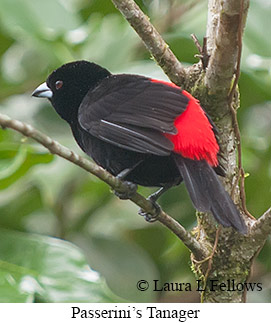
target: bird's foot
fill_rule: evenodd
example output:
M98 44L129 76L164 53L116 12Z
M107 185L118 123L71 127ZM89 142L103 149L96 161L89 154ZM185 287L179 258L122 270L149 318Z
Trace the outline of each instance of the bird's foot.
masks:
M127 181L124 181L122 182L126 187L125 191L118 191L114 190L114 194L118 197L123 200L129 199L136 193L137 189L137 185L131 182Z
M156 204L155 198L154 200L151 195L150 197L146 199L148 200L152 203L154 210L155 208L155 212L156 213L152 214L146 212L142 209L141 208L138 213L141 217L142 215L146 221L151 223L157 221L158 218L162 211L160 206L157 202Z

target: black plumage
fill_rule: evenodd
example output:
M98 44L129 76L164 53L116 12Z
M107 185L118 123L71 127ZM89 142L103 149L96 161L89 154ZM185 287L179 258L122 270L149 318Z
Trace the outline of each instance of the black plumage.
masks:
M191 99L178 88L143 76L123 74L119 75L113 75L105 69L93 63L80 61L67 64L53 72L48 78L46 83L37 88L33 95L48 98L59 115L70 124L75 139L84 152L93 158L95 162L116 176L124 171L128 170L124 179L140 185L167 187L178 184L184 180L194 206L200 211L212 212L216 220L226 227L231 226L242 233L246 233L247 229L236 207L220 182L216 174L223 174L222 166L217 165L212 168L207 161L187 158L176 152L169 135L176 135L177 131L174 122L186 109Z

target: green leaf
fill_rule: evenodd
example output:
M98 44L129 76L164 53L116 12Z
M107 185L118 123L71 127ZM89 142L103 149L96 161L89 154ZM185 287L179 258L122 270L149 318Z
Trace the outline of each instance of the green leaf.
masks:
M6 50L10 47L13 41L12 39L3 33L0 32L0 44L1 42L0 51L0 56L1 58L2 54L4 54Z
M99 15L93 13L88 20L89 37L82 47L81 52L81 56L109 68L112 71L117 71L121 69L123 65L128 63L132 60L136 46L138 43L138 38L133 30L125 23L121 17L114 15L109 15L103 18Z
M85 250L88 256L89 262L94 269L98 271L104 276L109 287L116 295L129 301L138 302L151 302L155 301L158 294L151 289L154 279L159 279L159 274L155 265L147 253L139 247L130 243L104 237L88 237L84 240L81 236L80 241L80 245L84 245ZM137 290L137 282L144 279L149 282L150 288L144 292Z
M23 145L19 146L19 148L17 144L9 144L3 141L0 145L0 190L6 188L15 182L20 178L26 174L30 168L38 164L49 163L54 159L53 155L46 153L36 151L33 147L27 145Z
M246 45L252 53L262 56L271 56L270 35L268 31L271 29L271 22L270 18L271 12L270 0L268 5L265 1L259 0L254 0L250 2L249 14L248 15L247 25L245 30L244 41Z
M107 14L115 13L117 12L115 7L111 1L106 1L106 5L104 2L105 1L97 0L93 0L91 1L85 1L81 3L85 5L85 6L81 11L81 15L85 18L89 17L90 14L94 12L98 12L104 16L109 15Z
M8 197L4 198L0 206L0 226L9 229L24 230L26 225L25 221L27 216L43 208L43 203L41 194L40 190L37 186L31 185L24 185L19 194L17 190L9 191L7 195ZM48 214L46 223L48 223Z
M0 229L0 302L32 302L37 301L50 302L108 302L113 301L112 296L97 273L91 270L88 266L84 257L79 248L68 242L58 239L42 236L22 233Z
M246 72L242 72L239 83L241 106L243 108L248 107L267 101L271 100L270 86L271 78L271 74L267 71L256 71L252 72L251 70ZM240 108L239 115L246 111Z
M41 0L0 0L1 10L0 14L2 22L8 32L14 36L20 35L25 33L34 37L40 37L47 34L49 30L54 33L58 33L74 29L80 24L79 16L69 11L60 1L50 0L45 1Z

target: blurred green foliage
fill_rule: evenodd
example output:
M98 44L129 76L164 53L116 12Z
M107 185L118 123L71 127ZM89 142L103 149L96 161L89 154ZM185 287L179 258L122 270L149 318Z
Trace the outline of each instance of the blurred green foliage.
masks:
M52 156L36 143L10 130L0 130L0 302L50 302L159 301L199 301L196 293L155 293L150 290L143 293L136 290L136 283L139 279L195 283L189 267L189 253L180 241L165 228L158 224L149 224L137 215L137 208L130 202L117 200L105 184L66 161ZM117 11L109 0L46 0L0 0L0 55L1 73L0 110L11 117L26 121L65 145L82 154L76 145L68 127L56 114L47 102L31 98L30 94L47 76L53 69L66 62L79 59L94 61L114 72L136 73L166 79L129 25ZM271 52L269 31L271 27L271 0L252 0L245 35L240 84L241 108L238 115L242 134L242 146L245 171L249 174L246 180L247 202L248 208L257 218L271 205ZM180 60L188 65L195 62L196 49L190 37L193 32L201 39L206 33L207 2L192 0L142 0L137 2L157 27ZM183 186L171 189L160 201L165 210L189 229L195 224L194 210ZM264 291L258 294L249 294L249 301L271 301L270 283L271 249L269 240L257 259L255 279L264 283ZM140 188L141 193L147 195L152 191L146 188Z

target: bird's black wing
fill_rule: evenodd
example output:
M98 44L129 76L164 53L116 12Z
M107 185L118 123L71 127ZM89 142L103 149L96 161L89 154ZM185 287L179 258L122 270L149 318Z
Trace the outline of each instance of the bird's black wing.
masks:
M163 135L163 133L176 134L177 131L174 125L174 120L186 109L189 99L181 93L181 89L163 83L155 82L145 77L133 75L127 75L113 75L103 80L94 90L90 90L83 100L79 108L78 117L79 123L82 128L94 136L119 147L141 153L149 153L157 155L169 155L173 149L173 145L171 141Z

